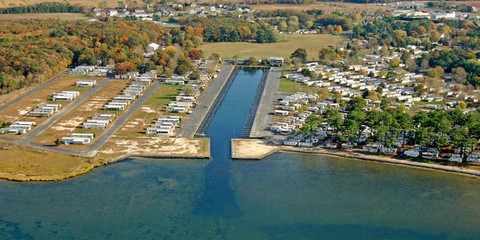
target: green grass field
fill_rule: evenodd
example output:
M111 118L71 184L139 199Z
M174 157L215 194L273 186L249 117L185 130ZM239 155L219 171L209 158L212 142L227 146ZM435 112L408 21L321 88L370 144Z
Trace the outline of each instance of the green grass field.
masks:
M312 87L307 86L307 85L289 80L285 78L280 79L280 83L278 91L281 92L294 93L299 92L312 93L316 93L318 90L318 88Z
M314 60L318 59L318 49L332 45L336 45L341 43L342 37L326 34L315 34L313 35L292 35L286 36L287 41L272 43L258 44L260 43L232 42L210 43L206 43L201 46L201 50L203 50L205 56L208 56L213 53L217 53L224 58L231 58L234 56L238 56L242 58L254 57L258 58L263 57L287 57L298 48L305 48L307 51L309 60Z

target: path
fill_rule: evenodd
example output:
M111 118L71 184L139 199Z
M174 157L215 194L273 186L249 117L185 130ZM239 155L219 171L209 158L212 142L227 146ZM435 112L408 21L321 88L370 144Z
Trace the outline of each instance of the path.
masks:
M207 114L222 88L223 88L234 68L233 64L228 62L224 62L220 72L218 73L217 77L213 79L198 101L197 105L194 109L192 114L190 114L182 124L176 135L178 137L183 137L190 138L194 136L203 120Z

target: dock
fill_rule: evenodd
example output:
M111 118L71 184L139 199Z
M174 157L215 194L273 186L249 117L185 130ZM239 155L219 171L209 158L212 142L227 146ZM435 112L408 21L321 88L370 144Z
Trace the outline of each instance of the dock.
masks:
M186 119L182 124L175 137L180 137L189 138L194 137L209 113L216 100L230 78L234 69L234 64L225 61L221 69L216 78L213 79L202 95L198 101L196 106L193 111Z
M275 97L279 87L280 83L280 79L282 74L283 68L273 67L275 68L271 68L265 83L265 86L256 110L256 114L252 125L251 130L248 136L250 138L263 138L267 136L273 136L272 132L268 131L268 126L271 121L271 114L274 109L274 105Z

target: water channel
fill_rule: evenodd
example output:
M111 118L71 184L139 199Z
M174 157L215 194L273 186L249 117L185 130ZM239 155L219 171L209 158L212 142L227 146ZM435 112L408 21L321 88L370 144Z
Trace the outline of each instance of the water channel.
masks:
M230 161L230 139L240 135L263 70L241 69L238 74L224 100L211 122L205 134L211 138L212 160L150 160L135 159L99 168L88 174L62 182L52 183L25 183L0 181L0 239L207 239L480 239L480 180L441 172L347 159L299 154L276 154L261 161Z

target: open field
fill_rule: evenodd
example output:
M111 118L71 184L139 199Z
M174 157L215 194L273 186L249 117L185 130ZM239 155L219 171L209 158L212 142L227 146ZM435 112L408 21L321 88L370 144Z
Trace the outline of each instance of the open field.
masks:
M54 152L36 149L27 146L23 146L2 142L0 142L0 178L16 180L30 179L35 180L64 179L72 176L72 173L76 173L88 171L91 159Z
M307 35L286 35L287 41L274 43L267 43L263 44L257 43L235 42L205 43L201 47L206 57L213 53L217 53L224 58L231 58L236 55L242 58L255 57L259 58L262 57L287 57L298 48L305 48L307 51L309 60L317 59L319 49L331 45L336 45L341 43L342 37L326 34L311 34Z
M48 2L65 3L65 1L63 0L1 0L0 3L0 7L2 8L15 6L19 6L32 5L44 2ZM68 0L68 3L75 5L77 4L82 6L91 7L98 7L100 3L104 1L107 2L107 6L110 7L114 7L118 6L118 1L116 0Z
M61 139L63 137L68 136L71 132L85 133L83 132L94 133L97 137L105 131L103 130L84 129L79 127L85 120L100 112L105 104L111 100L115 96L123 89L127 86L130 81L117 79L113 79L108 84L101 88L98 92L83 103L78 108L62 117L49 128L33 139L33 142L39 143L45 145L53 145L57 138ZM66 146L62 145L62 147L79 150L85 149L88 145L70 145Z
M293 93L299 92L312 93L317 93L317 88L313 87L310 87L304 84L292 81L285 78L282 78L280 81L278 92L282 92Z
M88 17L81 13L28 13L24 14L0 14L0 20L8 20L29 19L51 19L51 18L63 20L84 20L89 19Z
M5 121L9 122L18 121L35 121L37 125L41 123L48 118L34 118L26 116L31 110L40 105L46 103L58 103L62 104L62 108L66 106L70 103L65 101L57 102L50 101L49 99L54 92L69 91L80 91L80 95L84 93L91 88L85 87L77 87L72 85L76 82L81 79L95 79L99 82L102 78L87 77L78 75L71 75L67 74L49 84L45 87L37 91L25 98L0 112L0 121Z
M342 12L360 12L365 11L370 12L374 12L378 10L382 10L391 9L391 8L384 6L378 6L374 4L362 4L350 3L328 2L320 2L322 3L308 4L300 4L296 5L292 4L268 4L250 5L252 8L265 11L282 10L288 10L286 9L302 11L318 9L327 12L339 11Z

